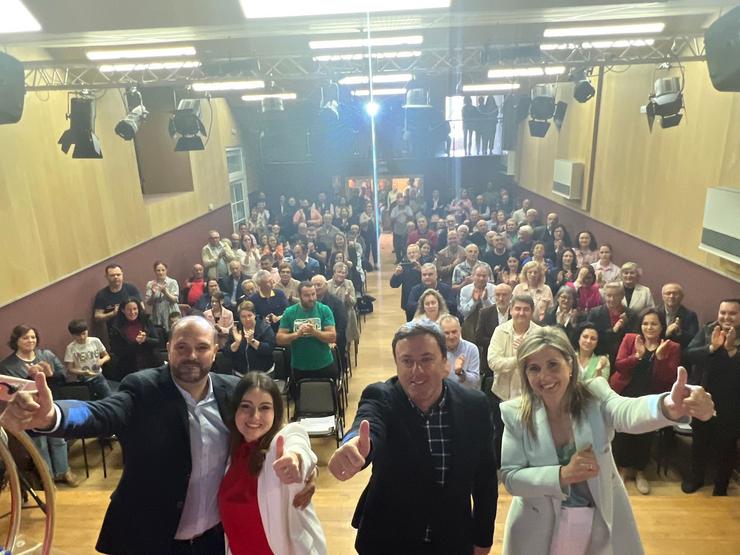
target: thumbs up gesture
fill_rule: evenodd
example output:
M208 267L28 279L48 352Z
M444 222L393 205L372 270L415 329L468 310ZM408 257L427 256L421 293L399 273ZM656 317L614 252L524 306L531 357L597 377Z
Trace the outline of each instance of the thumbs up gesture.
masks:
M673 420L678 420L683 417L688 416L695 417L703 421L707 421L715 414L714 409L714 404L711 395L705 391L702 387L687 384L688 378L686 368L679 366L677 372L677 378L671 390L670 395L663 398L663 411L666 416Z
M359 433L335 451L330 460L328 466L329 471L340 481L345 481L351 478L360 471L364 467L371 448L370 431L370 425L367 420L363 420L360 425Z
M56 421L56 416L51 392L46 382L46 377L41 369L36 366L32 366L28 370L29 375L35 382L37 392L20 391L15 393L0 416L0 426L14 432L18 432L30 429L44 430L52 428Z
M276 459L273 465L273 469L281 483L286 484L302 483L302 461L299 455L291 452L285 453L285 441L284 436L279 435L276 439Z

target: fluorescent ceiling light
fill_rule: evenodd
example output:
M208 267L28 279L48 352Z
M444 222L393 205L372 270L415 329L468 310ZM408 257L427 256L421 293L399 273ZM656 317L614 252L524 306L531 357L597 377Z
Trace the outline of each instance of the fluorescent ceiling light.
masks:
M207 92L230 91L242 90L259 89L264 88L265 84L263 80L251 80L247 81L235 81L213 82L197 82L192 84L192 90L199 92Z
M387 52L374 52L369 56L367 52L363 53L343 54L334 54L314 56L312 61L321 62L350 61L356 61L366 59L370 57L374 59L407 58L416 57L420 57L422 53L421 51L391 51Z
M388 88L386 89L375 89L372 91L374 96L405 95L407 91L406 88ZM352 92L356 96L370 96L370 89L359 89Z
M605 36L612 35L612 36L661 33L665 27L665 23L661 22L655 23L628 24L620 25L598 26L588 26L553 28L545 29L543 36L547 38L562 37L574 37Z
M325 40L309 41L309 47L314 50L324 49L359 48L395 46L414 45L419 45L423 43L423 35L413 35L411 36L378 37L367 39L368 38L337 40Z
M196 55L196 49L190 45L185 47L171 47L157 48L114 50L90 51L86 52L87 58L92 61L121 60L134 59L161 58L191 57Z
M267 94L254 94L244 95L240 98L246 102L252 102L261 101L268 98L273 98L285 100L294 100L298 97L296 93L269 93Z
M507 91L515 90L519 89L521 85L518 83L488 83L484 84L477 84L463 85L462 92L484 92Z
M0 33L13 33L41 31L41 26L37 19L31 13L20 0L0 0L0 12L2 12L2 17L0 17Z
M151 63L127 64L115 64L101 65L98 68L101 73L128 72L135 71L145 71L172 70L196 68L201 66L201 62L192 60L190 61L164 62Z
M620 40L611 40L575 43L548 43L540 45L540 50L544 51L561 50L574 50L579 48L584 49L604 49L617 48L638 47L653 46L655 39L622 39Z
M533 67L512 68L504 69L492 69L488 71L488 78L494 79L499 78L530 77L536 77L565 74L566 66L535 66Z
M356 0L352 1L342 0L272 0L268 2L261 0L239 0L244 14L247 19L327 15L375 12L412 11L426 9L448 8L451 0Z
M411 80L413 76L408 73L403 74L383 74L373 75L373 84L401 83L405 83ZM342 78L337 82L341 85L367 85L369 81L368 76L351 76Z

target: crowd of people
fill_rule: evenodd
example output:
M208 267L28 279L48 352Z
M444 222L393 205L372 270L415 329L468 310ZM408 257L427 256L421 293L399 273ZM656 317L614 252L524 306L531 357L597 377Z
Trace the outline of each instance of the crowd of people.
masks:
M380 226L392 231L396 262L389 286L401 289L401 305L406 321L391 340L397 376L363 390L355 421L330 460L329 471L342 482L372 465L372 476L353 518L358 553L490 553L496 512L498 475L514 499L506 521L504 553L642 553L624 482L634 477L639 493L650 493L646 470L656 429L692 423L691 469L681 484L687 494L702 488L713 450L718 454L713 494L726 496L740 432L740 298L722 300L716 320L700 327L697 315L685 305L680 283L665 283L658 307L635 262L614 263L611 244L600 244L588 229L572 235L554 212L541 219L527 198L515 205L507 189L490 187L473 198L463 189L458 198L444 200L438 190L427 197L421 179L410 179L405 190L387 189L380 197ZM247 221L228 239L211 230L191 275L182 285L169 276L166 262L153 262L153 278L141 289L126 281L118 263L104 268L108 284L95 295L93 317L102 334L94 338L81 314L69 322L70 341L62 360L41 346L39 328L21 323L10 332L11 355L0 362L0 373L35 380L37 394L16 393L0 419L7 429L34 429L36 442L56 480L77 484L68 466L65 438L118 436L124 449L126 469L109 507L97 547L104 553L244 553L326 553L326 540L312 504L317 460L304 427L284 421L285 403L276 382L273 352L278 345L289 349L291 378L339 378L350 345L359 341L358 304L366 293L366 275L379 264L374 204L359 187L344 197L319 193L315 202L281 196L269 210L265 198L258 197ZM68 383L87 385L91 402L53 400Z

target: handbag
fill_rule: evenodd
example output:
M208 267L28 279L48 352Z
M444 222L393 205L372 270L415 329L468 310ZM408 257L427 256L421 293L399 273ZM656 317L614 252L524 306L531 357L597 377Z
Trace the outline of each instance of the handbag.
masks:
M369 295L363 295L357 298L357 309L359 314L368 314L373 312L374 308L373 303L376 299Z

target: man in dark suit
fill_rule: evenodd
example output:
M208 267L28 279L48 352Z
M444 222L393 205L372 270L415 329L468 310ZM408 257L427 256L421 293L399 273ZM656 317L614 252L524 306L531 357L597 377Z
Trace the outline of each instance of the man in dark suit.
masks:
M437 326L408 322L397 331L391 343L398 374L386 382L370 385L363 392L352 429L329 461L329 470L340 481L348 480L372 462L372 476L358 503L352 523L358 530L355 547L360 555L391 554L488 555L492 544L497 498L497 484L493 446L493 433L487 401L481 392L464 388L459 384L449 380L445 341Z
M439 292L447 304L449 312L454 315L457 315L456 299L452 291L451 286L438 280L437 267L432 263L426 263L421 266L421 282L413 287L410 291L405 308L407 316L407 321L412 320L417 309L419 299L424 291L428 289L433 289Z
M47 430L50 435L68 437L97 437L117 434L124 454L124 471L110 502L96 547L99 552L117 555L171 555L203 553L224 553L224 537L218 509L217 495L229 453L230 433L226 425L231 393L238 380L234 377L210 373L217 350L216 331L208 321L198 316L188 316L178 321L172 328L168 350L169 364L159 368L143 370L127 376L121 383L119 391L106 399L92 402L62 401L54 403L42 373L31 368L39 394L18 393L0 418L1 426L14 430L26 429Z
M475 342L480 352L481 374L483 378L488 377L492 377L493 374L487 362L489 345L494 331L497 326L504 323L510 319L510 305L513 291L510 285L506 284L498 284L494 290L494 304L481 310L479 316L475 331ZM490 384L488 388L483 387L484 391L490 390Z
M317 300L329 307L334 317L337 339L336 343L338 351L342 357L342 361L345 365L347 361L346 356L346 332L348 324L348 316L347 309L342 300L328 291L328 286L326 278L319 274L312 277L310 281L315 287Z
M239 260L234 260L229 263L229 274L219 279L218 282L220 291L224 293L224 305L231 310L235 311L238 299L242 294L241 284L249 277L242 273L242 266Z
M657 310L665 316L666 326L666 338L670 339L680 344L683 352L687 347L699 330L698 318L696 313L686 308L682 303L684 296L683 288L678 283L668 283L663 286L662 291L663 305Z
M624 296L624 289L621 282L609 282L603 287L604 304L591 309L588 314L587 320L595 325L599 334L599 354L604 354L609 356L611 367L615 366L616 355L624 335L629 332L638 332L638 318L636 313L622 304Z

